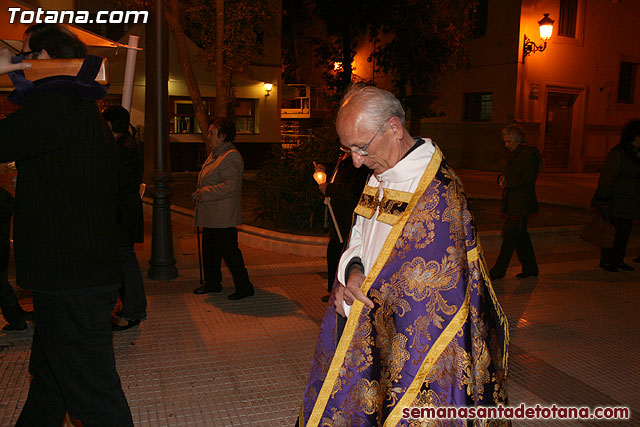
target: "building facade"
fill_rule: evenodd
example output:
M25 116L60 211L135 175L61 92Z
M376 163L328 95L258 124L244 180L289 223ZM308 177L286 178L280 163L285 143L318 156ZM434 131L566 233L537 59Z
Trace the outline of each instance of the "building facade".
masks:
M458 72L446 79L442 97L435 108L445 114L441 117L422 120L422 133L438 141L450 162L458 167L499 171L507 157L500 136L500 128L517 121L525 129L528 141L539 149L543 156L544 171L588 172L598 170L610 149L618 143L621 127L630 119L640 117L640 87L637 70L640 59L640 45L634 32L640 20L640 5L637 1L609 0L524 0L520 3L507 0L485 0L484 5L484 32L469 40L470 69ZM538 22L546 12L555 21L552 35L543 51L535 51L523 58L525 35L538 46L545 45L540 38Z

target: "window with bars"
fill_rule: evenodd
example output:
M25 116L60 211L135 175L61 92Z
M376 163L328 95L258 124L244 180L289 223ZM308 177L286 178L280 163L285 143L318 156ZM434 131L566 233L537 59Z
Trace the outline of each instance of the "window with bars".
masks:
M464 98L464 112L463 121L490 121L492 116L492 92L482 92L480 93L465 93Z
M617 103L630 104L634 104L634 97L636 86L637 72L638 64L632 62L622 61L620 65L617 98Z
M255 133L255 99L236 99L234 102L234 117L237 133Z
M578 0L560 0L560 8L558 28L558 35L566 37L575 38L576 36L577 8L578 10Z

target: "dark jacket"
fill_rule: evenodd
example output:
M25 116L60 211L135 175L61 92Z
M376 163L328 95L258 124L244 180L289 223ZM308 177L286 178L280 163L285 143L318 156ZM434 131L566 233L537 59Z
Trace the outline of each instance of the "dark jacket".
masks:
M609 216L622 219L640 219L640 160L629 148L619 144L608 153L601 171L597 188L591 203L596 209Z
M336 174L333 182L328 182L325 191L325 196L331 198L331 203L343 240L346 241L350 233L353 213L367 180L370 170L364 166L357 168L354 166L350 155L347 154L342 156L338 164ZM330 239L339 240L332 219L329 217L330 227ZM331 181L332 175L328 175L327 180Z
M53 291L63 289L119 284L122 277L122 262L118 239L117 221L118 168L117 149L111 132L102 118L96 103L65 92L37 92L27 100L22 108L0 121L0 162L15 161L19 177L17 182L14 217L14 243L18 285L24 288Z
M510 153L504 175L506 181L502 196L502 212L509 215L520 216L527 216L538 212L538 203L535 191L535 185L541 161L541 157L539 151L534 147L530 145L521 143L515 150Z
M143 213L142 202L139 193L140 185L142 181L143 171L143 162L142 157L135 139L131 134L127 133L118 138L117 142L120 166L119 183L118 224L120 232L120 244L123 246L133 246L133 244L143 242L144 237L143 226Z

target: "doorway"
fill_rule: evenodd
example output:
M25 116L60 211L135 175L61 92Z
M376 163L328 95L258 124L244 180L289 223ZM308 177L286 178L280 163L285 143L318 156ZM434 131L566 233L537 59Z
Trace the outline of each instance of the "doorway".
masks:
M547 99L547 110L545 126L544 153L543 154L545 169L567 169L570 165L570 152L572 136L572 127L573 109L577 98L577 94L557 92L548 92Z

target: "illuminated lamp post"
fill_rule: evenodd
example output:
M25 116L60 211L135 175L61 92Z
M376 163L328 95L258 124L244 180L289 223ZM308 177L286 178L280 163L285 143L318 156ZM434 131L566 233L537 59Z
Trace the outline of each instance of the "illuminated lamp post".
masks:
M538 22L540 34L540 38L543 40L544 44L542 45L537 45L532 41L528 38L526 34L524 36L524 41L522 63L524 64L526 56L537 51L541 52L545 50L547 46L547 40L549 40L552 35L553 31L553 25L555 21L549 18L549 13L544 13L543 18Z

